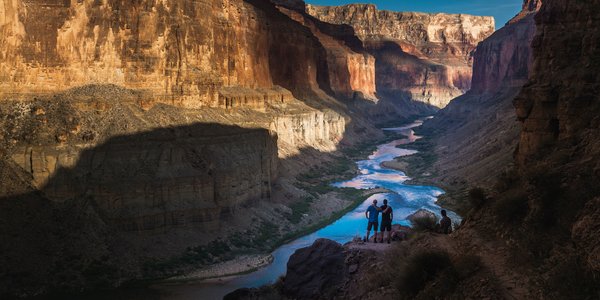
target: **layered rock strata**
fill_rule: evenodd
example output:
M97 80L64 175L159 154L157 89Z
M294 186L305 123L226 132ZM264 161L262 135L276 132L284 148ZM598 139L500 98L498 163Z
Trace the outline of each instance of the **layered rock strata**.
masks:
M494 20L490 17L480 17L465 15L432 14L380 11L373 5L352 4L338 7L328 7L307 5L307 12L323 21L336 24L347 24L352 27L365 46L376 58L377 91L401 91L409 93L412 98L439 107L444 107L451 99L460 95L470 88L472 53L478 43L494 32Z

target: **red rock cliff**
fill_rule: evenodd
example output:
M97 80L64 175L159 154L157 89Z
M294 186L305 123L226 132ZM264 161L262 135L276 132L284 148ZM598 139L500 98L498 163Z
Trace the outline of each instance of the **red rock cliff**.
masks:
M307 12L321 20L336 24L347 24L353 27L357 35L376 58L376 68L377 90L382 91L407 91L413 99L426 102L442 108L453 98L467 91L470 87L471 69L471 55L477 44L491 34L494 30L494 18L463 15L432 14L380 11L373 5L357 5L354 4L336 7L326 7L307 5Z

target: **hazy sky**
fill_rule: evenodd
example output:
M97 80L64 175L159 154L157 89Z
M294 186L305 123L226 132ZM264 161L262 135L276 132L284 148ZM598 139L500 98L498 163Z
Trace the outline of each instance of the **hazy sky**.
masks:
M352 3L370 3L375 4L378 8L383 10L402 11L431 12L460 13L489 16L494 16L496 24L496 28L501 28L506 22L520 11L523 0L369 0L365 1L355 0L305 0L306 3L318 5L342 5Z

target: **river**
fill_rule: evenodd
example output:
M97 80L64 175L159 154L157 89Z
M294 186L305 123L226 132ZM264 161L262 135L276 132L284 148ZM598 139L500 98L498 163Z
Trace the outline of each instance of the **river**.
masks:
M200 282L194 282L158 284L139 290L130 290L125 294L112 295L110 299L167 299L171 300L206 299L220 299L229 292L242 287L256 287L274 282L286 272L286 265L290 256L297 249L311 245L317 238L327 238L342 243L348 242L356 236L365 236L366 222L364 212L373 199L377 199L380 205L385 197L394 209L394 224L411 225L406 217L418 210L424 208L432 211L439 215L440 208L435 202L437 197L444 192L436 187L403 184L409 179L403 172L381 167L382 162L392 160L396 157L410 155L418 151L399 148L397 146L408 144L419 138L412 129L423 123L419 120L405 126L393 128L385 128L384 130L399 132L407 137L378 146L376 151L365 160L356 162L361 174L350 180L333 184L339 187L351 187L359 189L365 189L377 187L384 188L392 192L372 195L356 208L331 224L311 234L299 238L277 248L272 254L274 258L273 262L264 268L251 273L226 280L216 280L210 283ZM456 221L460 218L449 210L448 215Z

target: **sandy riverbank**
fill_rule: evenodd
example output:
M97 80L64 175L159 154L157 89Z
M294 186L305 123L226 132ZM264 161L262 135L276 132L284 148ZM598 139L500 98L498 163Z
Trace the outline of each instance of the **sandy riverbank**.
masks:
M166 280L168 282L173 282L205 280L208 281L218 278L228 277L253 271L261 268L269 264L273 261L273 257L269 254L263 255L246 255L237 257L234 259L213 265L207 267L184 275L172 277Z

